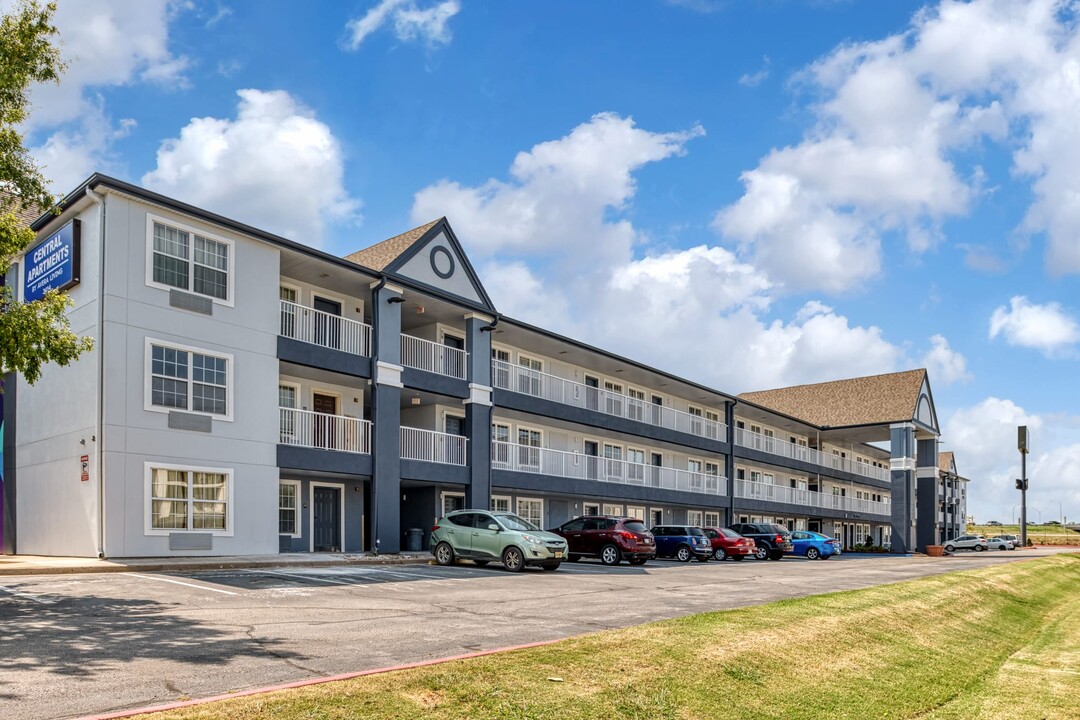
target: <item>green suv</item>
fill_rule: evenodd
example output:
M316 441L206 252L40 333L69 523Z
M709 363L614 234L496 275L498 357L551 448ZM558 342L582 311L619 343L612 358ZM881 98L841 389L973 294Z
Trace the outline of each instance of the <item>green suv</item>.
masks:
M530 522L512 513L477 510L460 510L448 514L438 520L431 533L431 551L439 565L452 565L458 558L471 559L478 565L483 566L494 560L499 561L511 572L519 572L527 566L539 566L548 571L556 570L566 556L568 542L560 536L541 530Z

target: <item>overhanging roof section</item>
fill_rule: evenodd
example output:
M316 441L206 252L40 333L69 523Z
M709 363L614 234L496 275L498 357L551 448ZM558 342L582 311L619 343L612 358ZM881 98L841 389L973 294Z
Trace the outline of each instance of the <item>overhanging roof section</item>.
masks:
M909 371L744 393L739 398L803 420L823 429L846 428L887 425L900 422L914 422L930 432L937 433L938 424L925 368Z

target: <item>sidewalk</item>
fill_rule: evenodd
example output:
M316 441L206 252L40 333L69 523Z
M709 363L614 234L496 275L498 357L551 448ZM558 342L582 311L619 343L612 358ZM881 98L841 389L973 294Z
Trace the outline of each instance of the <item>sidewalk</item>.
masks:
M304 553L240 556L129 558L109 560L90 558L19 555L0 555L0 576L121 572L165 572L267 567L310 567L407 564L427 564L432 558L427 551L389 555L322 553L310 554Z

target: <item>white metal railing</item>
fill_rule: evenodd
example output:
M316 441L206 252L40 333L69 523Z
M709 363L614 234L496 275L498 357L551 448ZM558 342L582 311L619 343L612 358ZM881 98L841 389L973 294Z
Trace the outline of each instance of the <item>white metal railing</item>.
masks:
M280 334L285 337L366 357L371 355L372 327L364 323L300 305L286 300L280 300Z
M460 379L467 379L468 355L467 351L447 346L411 335L401 334L401 365Z
M611 391L587 385L521 366L498 360L492 360L493 387L529 395L559 403L592 410L644 423L719 441L726 441L726 425L722 422L709 419Z
M890 480L890 472L888 468L879 468L868 463L856 461L778 438L736 427L735 432L734 444L791 459L798 460L828 468L844 471L873 479L884 481Z
M423 429L408 427L400 427L400 458L405 459L464 466L466 461L467 437Z
M492 469L509 470L576 479L591 480L715 495L725 495L726 478L721 476L630 462L625 460L612 459L500 441L492 441Z
M734 483L734 495L738 498L753 499L818 508L859 512L880 515L890 515L890 507L888 503L818 492L761 482L736 479Z
M279 443L283 444L348 452L370 454L371 421L350 417L282 407L279 411Z

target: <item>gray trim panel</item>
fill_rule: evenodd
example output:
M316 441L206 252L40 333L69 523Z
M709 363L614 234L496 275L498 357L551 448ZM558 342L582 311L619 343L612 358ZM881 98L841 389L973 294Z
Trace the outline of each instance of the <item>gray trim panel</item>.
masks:
M333 473L357 476L372 476L372 460L371 455L278 444L277 449L277 465L282 471L287 469Z
M277 355L280 360L315 368L324 369L363 378L371 378L372 374L370 358L312 344L285 337L278 336Z

